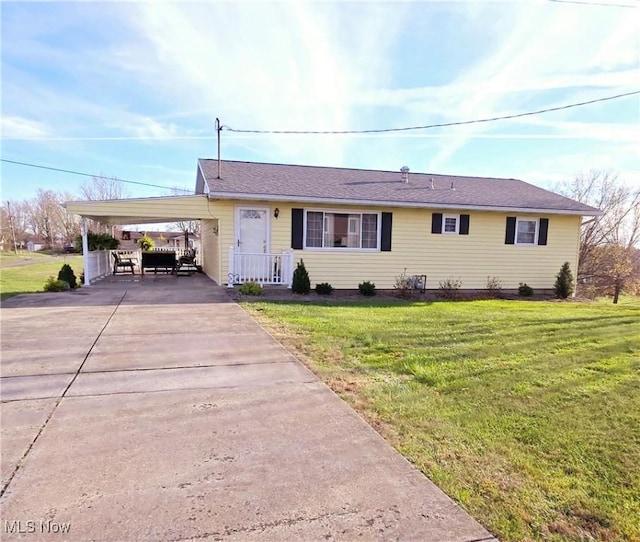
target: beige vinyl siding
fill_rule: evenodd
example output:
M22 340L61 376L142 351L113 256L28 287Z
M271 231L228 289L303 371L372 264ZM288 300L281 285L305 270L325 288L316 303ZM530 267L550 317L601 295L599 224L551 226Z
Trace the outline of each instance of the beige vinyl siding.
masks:
M220 284L228 284L229 249L236 245L235 228L236 207L246 207L267 208L270 225L271 236L270 241L270 252L278 253L284 250L290 250L291 228L291 206L286 204L279 204L275 205L270 202L264 201L247 202L243 201L217 200L212 203L212 212L217 217L219 230L218 240L220 268L219 280L213 279ZM273 213L276 208L280 208L280 213L278 219L274 218Z
M238 206L268 207L270 226L270 252L275 253L291 249L291 208L300 208L344 212L393 212L392 252L362 251L347 248L295 250L295 262L304 259L313 284L327 281L337 288L356 288L359 283L366 280L374 281L379 289L393 288L396 279L406 268L407 274L427 274L427 288L437 288L440 281L450 278L462 280L462 288L478 289L486 286L487 276L499 277L506 288L516 288L520 282L526 282L534 288L551 288L562 262L569 261L576 271L580 222L580 216L552 214L548 215L474 211L464 213L470 215L469 235L445 234L431 234L431 213L455 214L451 210L377 207L373 206L307 205L262 201L209 200L205 195L179 197L83 202L70 202L66 204L69 212L117 224L124 224L185 219L203 219L202 255L205 272L218 283L227 284L229 248L235 246L235 211ZM549 219L548 242L547 246L508 245L504 243L507 216L536 219L544 217ZM219 234L212 234L216 219ZM280 211L277 219L273 216L276 206Z
M423 269L422 274L428 274L428 288L437 288L440 281L450 278L462 280L462 288L478 289L486 287L487 276L498 277L503 283L505 288L517 288L520 282L525 282L534 288L543 289L552 288L557 273L564 262L569 261L575 271L577 256L577 246L580 217L563 215L535 215L483 212L470 213L469 235L444 235L430 234L431 213L427 211L429 223L426 236L422 244L410 231L400 237L398 250L408 255L412 241L421 247L411 264ZM549 224L547 245L505 245L506 216L534 219L549 218ZM403 230L417 218L408 217L400 222Z
M221 284L220 279L220 270L221 268L219 244L219 237L214 231L218 226L218 219L206 219L201 221L201 255L204 273L218 284Z
M235 245L235 236L234 223L235 206L234 202L228 201L220 200L214 202L215 213L218 218L219 232L218 238L219 242L220 266L220 284L226 285L228 281L229 263L229 248Z
M295 262L303 258L313 284L329 281L335 288L356 288L359 283L366 280L374 282L379 289L393 289L395 278L406 268L407 274L427 274L427 288L438 288L439 282L448 278L461 279L463 288L476 289L485 288L488 275L500 278L505 288L517 288L522 281L537 289L552 288L556 275L564 261L569 261L575 271L576 266L580 217L568 215L547 215L492 212L461 212L470 215L469 235L431 233L432 212L455 214L448 210L438 210L364 207L360 208L323 205L305 205L261 201L251 202L214 201L214 213L219 219L220 237L221 282L226 283L229 247L235 244L234 218L236 205L270 208L270 252L275 253L291 249L291 208L326 210L393 213L392 252L367 252L344 248L295 250ZM548 242L547 246L505 245L506 216L537 219L543 217L549 219ZM272 215L276 206L280 211L277 219Z

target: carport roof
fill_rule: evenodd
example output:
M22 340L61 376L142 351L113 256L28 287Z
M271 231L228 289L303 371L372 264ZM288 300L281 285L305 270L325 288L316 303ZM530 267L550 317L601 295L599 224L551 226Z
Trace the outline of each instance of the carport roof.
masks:
M64 205L68 212L82 216L102 223L115 224L133 224L156 223L192 220L214 217L213 212L209 207L210 203L205 195L193 195L189 196L178 196L124 199L120 200L68 201Z

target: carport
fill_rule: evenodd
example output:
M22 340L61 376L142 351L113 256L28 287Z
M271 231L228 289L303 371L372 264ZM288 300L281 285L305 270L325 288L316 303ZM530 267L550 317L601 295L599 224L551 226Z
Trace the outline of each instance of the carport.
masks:
M108 225L148 224L195 220L206 220L212 222L212 227L202 232L201 256L204 273L211 278L216 274L211 272L219 266L219 252L217 243L212 243L210 238L217 235L217 219L210 200L203 194L198 195L126 199L118 200L69 201L64 204L67 211L82 217L82 239L84 262L84 285L88 286L97 279L107 274L110 267L110 251L88 251L88 220Z

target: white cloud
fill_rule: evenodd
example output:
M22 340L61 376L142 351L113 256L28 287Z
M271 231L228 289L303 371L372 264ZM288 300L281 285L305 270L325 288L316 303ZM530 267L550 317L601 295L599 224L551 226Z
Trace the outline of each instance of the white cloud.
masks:
M538 126L549 127L552 131L548 138L561 137L574 138L586 141L602 141L614 143L620 143L625 142L638 144L640 141L640 125L628 123L602 123L570 121L553 121L545 119L541 117L528 117L525 122L533 126Z
M382 78L385 84L390 62L388 50L396 41L405 8L371 4L364 18L346 20L342 15L345 5L301 2L297 3L253 4L249 17L245 6L226 3L198 4L197 9L187 11L171 4L141 4L135 22L156 52L165 73L183 84L185 99L201 104L209 113L209 122L219 115L223 122L237 128L294 129L346 129L355 124L351 96L365 86L377 86ZM304 138L284 143L282 139L264 136L254 144L258 150L270 149L270 154L284 160L342 162L345 150L344 143L327 138L321 145Z
M2 139L38 139L51 136L52 132L50 127L45 123L18 116L3 116L0 120Z
M628 19L608 7L594 12L594 6L586 6L587 10L558 8L551 3L512 4L504 13L504 19L495 25L500 29L506 30L505 20L509 28L500 47L482 62L460 74L456 81L439 89L449 117L462 119L483 117L504 114L505 109L512 111L538 109L535 105L536 92L558 89L573 90L575 101L582 101L585 88L598 87L619 91L637 85L638 69L625 66L614 72L594 74L594 68L603 69L620 65L619 58L637 58L637 41L632 37ZM465 135L456 140L446 142L430 163L435 170L447 163L468 140ZM553 103L546 102L543 108L566 104L572 98L555 98ZM493 129L491 124L476 125L473 134ZM465 88L474 94L461 98L458 91ZM624 38L612 39L622 25ZM616 55L614 48L635 53ZM606 59L614 55L617 60L613 64ZM446 98L450 89L453 97ZM637 19L633 27L638 29Z
M215 116L233 128L332 130L429 124L502 115L551 107L635 89L639 80L638 11L540 2L229 2L196 2L133 2L27 5L9 3L3 13L3 133L26 139L70 138L85 141L67 155L93 161L108 153L91 139L139 138L145 145L144 157L153 157L152 141L162 140L156 151L165 159L169 143L187 154L214 151L216 146L179 138L213 137ZM278 136L223 133L223 157L339 166L397 168L406 163L414 170L465 171L464 158L491 146L481 141L497 139L495 148L508 149L510 139L518 139L520 150L531 140L530 155L537 156L535 142L546 139L563 140L566 171L591 160L624 171L639 168L633 146L639 118L632 108L627 123L621 114L608 119L603 113L625 110L622 101L510 121L414 133L346 136ZM134 145L119 146L134 158L112 153L108 158L135 167L140 155ZM513 169L538 171L527 162L526 151ZM496 177L517 175L511 171L495 171ZM546 164L551 173L559 171L554 162ZM590 153L596 140L601 153Z
M136 137L143 139L169 139L174 138L180 135L179 129L175 124L159 122L147 116L131 116L130 118L124 119L127 123L120 127L123 131L127 131L131 133Z

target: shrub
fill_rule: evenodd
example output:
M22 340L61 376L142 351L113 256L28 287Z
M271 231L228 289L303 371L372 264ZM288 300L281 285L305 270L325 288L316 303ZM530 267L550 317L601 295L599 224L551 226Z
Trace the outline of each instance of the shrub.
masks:
M334 289L329 283L325 282L324 283L320 283L316 284L315 288L315 292L320 295L330 295L333 291Z
M364 281L357 286L361 295L369 297L376 295L376 288L375 284L369 281Z
M518 293L519 295L525 297L529 297L533 296L534 292L533 288L531 287L525 283L521 283L519 284Z
M138 246L139 244L141 250L144 251L148 251L152 250L155 246L155 243L152 238L151 238L145 234L138 241Z
M297 265L296 269L294 270L292 282L292 291L297 294L301 294L305 295L309 293L311 289L310 278L302 259Z
M96 233L89 231L87 234L88 247L89 251L102 250L113 250L118 248L119 244L119 240L107 233ZM82 252L82 236L78 235L75 240L75 247L78 252Z
M75 289L78 286L76 277L72 269L69 264L64 264L61 268L58 274L58 280L64 281L68 283L71 289Z
M394 287L402 298L410 298L415 288L415 282L414 278L406 274L406 267L402 274L396 277Z
M62 280L56 279L52 276L50 276L45 284L44 289L45 292L60 292L69 290L70 286L68 282Z
M455 279L449 278L439 283L440 296L446 299L457 299L459 296L459 291L462 285L462 281L459 279Z
M493 276L487 276L486 289L491 292L498 294L503 289L503 284L499 277Z
M255 282L248 282L241 284L238 288L238 290L241 294L253 296L259 296L264 294L264 288L259 284Z
M559 273L557 274L554 286L555 293L558 298L566 299L573 294L574 288L574 278L570 268L569 262L565 262L562 266Z

